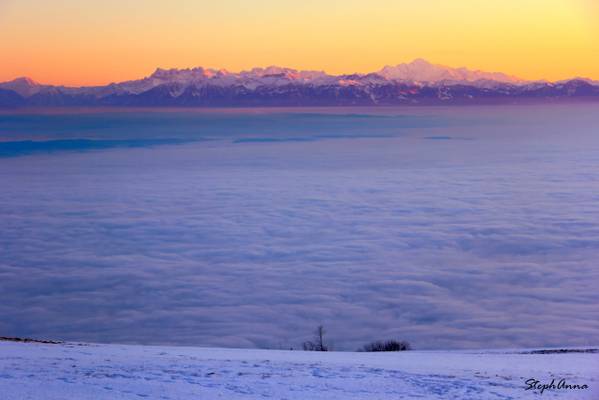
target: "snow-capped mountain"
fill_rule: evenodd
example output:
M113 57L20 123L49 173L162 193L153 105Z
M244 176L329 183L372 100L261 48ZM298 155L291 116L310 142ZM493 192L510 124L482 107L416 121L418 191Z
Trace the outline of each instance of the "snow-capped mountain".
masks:
M304 71L274 66L253 69L236 73L227 71L199 67L191 69L159 69L143 79L114 83L104 86L74 88L61 86L42 85L27 78L20 78L0 84L0 107L30 106L198 106L209 107L248 106L330 106L353 105L450 104L486 104L531 101L599 100L599 85L595 82L583 79L577 79L552 83L543 81L529 82L502 73L477 71L434 65L420 58L410 63L385 67L376 73L341 75L329 75L322 71Z
M1 83L0 88L13 91L23 97L29 97L39 92L44 86L27 77L21 77L8 82Z
M489 81L497 83L522 84L527 82L516 77L497 72L487 72L476 70L470 70L466 68L453 68L436 64L432 64L425 60L421 59L417 59L409 63L405 63L394 66L387 66L378 72L378 74L390 80L425 84L452 83L473 83Z
M242 86L248 89L254 89L260 86L282 86L292 83L315 84L332 83L334 78L321 71L300 71L288 68L272 66L265 68L255 68L249 71L244 71L237 73L232 73L225 70L205 69L201 67L190 69L163 69L159 68L150 76L140 80L130 81L111 85L119 91L138 94L164 84L177 84L184 87L192 86L196 87L207 86L225 87L232 86Z

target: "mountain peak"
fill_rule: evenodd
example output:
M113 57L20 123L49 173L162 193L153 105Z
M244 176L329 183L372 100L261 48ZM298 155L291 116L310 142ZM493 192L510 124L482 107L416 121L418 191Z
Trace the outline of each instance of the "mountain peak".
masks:
M491 81L515 84L524 82L523 80L516 77L496 72L488 72L476 70L471 70L464 67L459 68L455 68L437 64L433 64L422 58L418 58L409 63L405 63L392 66L386 66L378 72L382 76L390 80L414 82L429 84L433 83L448 82L462 82Z
M433 64L426 60L422 58L417 58L412 61L412 62L406 64L411 65L417 67L428 66L432 66Z
M5 83L9 83L17 85L37 86L41 85L40 84L32 79L28 77L19 77L15 79Z
M20 77L11 81L5 82L0 84L0 88L11 90L15 92L24 97L28 97L39 92L39 91L43 86L38 83L32 79L27 77Z
M153 78L166 79L171 78L182 73L197 72L203 73L204 69L201 67L197 67L192 69L180 69L172 68L168 69L160 68L156 68L155 72L149 77Z

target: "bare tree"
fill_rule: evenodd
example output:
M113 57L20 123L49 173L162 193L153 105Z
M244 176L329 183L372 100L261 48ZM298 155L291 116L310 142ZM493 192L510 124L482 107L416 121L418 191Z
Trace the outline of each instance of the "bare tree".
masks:
M316 330L316 336L318 347L321 351L328 351L327 347L324 342L325 328L321 325L319 325Z
M308 351L329 351L329 346L326 345L324 337L326 333L325 329L324 329L323 325L319 325L316 330L315 333L314 341L307 341L303 343L303 350Z

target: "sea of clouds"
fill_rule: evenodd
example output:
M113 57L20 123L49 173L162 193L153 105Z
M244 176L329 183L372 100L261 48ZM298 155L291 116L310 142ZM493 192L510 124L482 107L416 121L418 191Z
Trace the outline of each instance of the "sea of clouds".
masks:
M106 342L165 343L240 347L298 348L323 323L336 350L353 350L373 339L397 338L410 341L416 348L481 348L596 345L599 331L599 107L571 106L495 107L317 111L94 112L0 115L0 335Z

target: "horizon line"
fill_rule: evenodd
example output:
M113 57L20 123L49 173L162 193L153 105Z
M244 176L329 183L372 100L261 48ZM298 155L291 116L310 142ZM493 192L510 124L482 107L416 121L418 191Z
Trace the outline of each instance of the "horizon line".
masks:
M585 76L577 75L567 78L555 80L550 80L545 78L531 79L526 79L519 76L496 70L493 71L467 67L469 66L452 66L428 61L428 60L421 57L417 57L408 62L402 62L394 64L385 64L381 68L367 72L359 72L357 71L337 74L328 72L324 69L298 68L273 64L252 67L235 70L230 70L226 68L218 68L199 65L187 67L156 67L148 74L128 79L118 80L112 80L106 83L88 84L43 83L43 81L35 79L27 75L19 75L9 79L0 81L0 83L7 83L19 80L27 80L37 85L71 88L82 88L99 87L131 81L141 80L150 77L160 71L189 71L200 69L207 71L220 72L235 75L250 72L257 69L264 70L271 68L278 68L300 72L313 72L322 73L334 77L356 75L363 75L376 74L388 67L396 67L402 65L411 65L417 62L423 62L432 66L454 70L465 70L475 73L500 74L523 83L556 83L579 79L594 82L599 82L599 80Z

